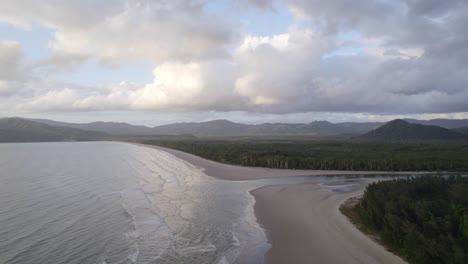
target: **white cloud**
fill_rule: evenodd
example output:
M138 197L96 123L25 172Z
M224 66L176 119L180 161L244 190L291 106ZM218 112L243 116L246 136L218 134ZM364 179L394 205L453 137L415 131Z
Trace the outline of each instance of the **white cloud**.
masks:
M216 109L228 111L235 109L240 102L240 98L235 95L232 87L226 86L233 83L233 70L231 64L225 61L213 61L201 63L182 63L170 62L159 65L154 71L154 82L147 84L124 83L95 87L70 86L63 89L64 84L56 83L49 83L49 89L38 93L26 103L20 104L18 109L26 111L65 111L118 110L150 110L173 111L207 110Z
M26 26L39 23L51 28L55 31L54 38L50 43L51 49L62 56L67 55L74 57L92 57L105 65L111 66L136 60L149 60L155 63L159 63L176 60L180 61L203 60L228 56L228 50L237 33L235 26L224 18L213 15L208 15L203 12L203 3L199 1L174 1L162 0L152 1L136 0L104 2L88 1L58 1L54 0L40 1L15 1L5 0L0 3L0 20L21 26Z
M214 108L219 109L231 110L237 102L230 86L234 77L232 66L228 63L224 61L212 61L214 62L194 63L166 63L159 66L154 70L154 82L145 86L141 89L133 91L129 94L130 106L133 109L146 109L175 110L179 111L184 110L209 110Z
M293 103L297 98L308 94L310 89L314 89L313 82L317 74L317 69L325 44L323 38L319 35L309 30L303 30L291 29L288 33L283 34L270 37L263 37L247 36L244 42L239 48L236 54L235 59L238 64L240 75L235 83L236 90L240 95L246 97L255 105L273 105L278 104Z
M19 92L23 88L24 84L30 77L30 72L27 66L24 61L24 56L21 43L13 41L4 41L0 40L0 97L8 97L15 93Z
M23 66L23 54L22 47L21 43L13 41L0 41L0 64L1 68L0 73L0 80L9 81L15 81L24 79L26 74L26 70Z
M223 79L223 75L232 71L220 62L216 63L211 62L209 63L189 63L185 64L177 63L168 63L158 66L154 71L155 78L153 83L147 85L141 90L137 91L131 95L132 106L135 108L149 109L154 108L158 109L165 108L171 108L180 109L196 107L209 108L219 104L228 103L222 102L223 92L225 91L229 92L229 88L224 85L229 85L230 79ZM212 72L219 72L219 74L212 74Z
M390 114L456 113L468 111L468 56L465 26L468 22L468 5L461 1L448 1L442 5L436 1L425 2L404 0L392 1L365 0L358 3L343 0L323 1L289 0L285 2L298 20L284 33L271 36L241 34L241 23L205 11L206 1L174 1L116 0L113 4L90 1L5 1L0 2L0 20L24 27L39 23L53 30L53 38L50 42L52 56L35 62L26 61L20 43L1 41L0 46L0 96L12 98L7 102L1 100L0 108L6 109L13 105L19 111L103 111L107 110L206 111L245 111L249 113L290 113L317 112ZM128 83L100 85L92 88L53 80L53 74L65 70L73 70L89 58L106 66L114 66L136 61L152 62L154 79L151 83ZM253 0L256 12L275 12L273 6L275 1Z
M40 23L52 28L85 28L91 26L99 21L104 19L117 13L126 6L126 0L112 0L111 4L107 1L81 0L46 0L42 1L30 0L23 0L19 1L13 0L2 0L0 3L0 22L6 22L22 28L30 28L36 23Z

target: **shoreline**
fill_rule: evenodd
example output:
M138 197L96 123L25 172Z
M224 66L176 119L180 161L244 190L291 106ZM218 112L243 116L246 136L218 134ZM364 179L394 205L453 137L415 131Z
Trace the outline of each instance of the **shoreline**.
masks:
M357 196L351 197L347 199L340 205L339 209L343 216L345 216L351 224L363 234L370 238L371 240L385 248L388 251L394 254L403 259L404 259L402 255L397 254L397 252L389 250L387 245L383 242L379 234L376 233L363 224L361 219L358 214L355 207L361 200L363 197L363 195L359 195Z
M226 164L210 160L188 153L173 149L152 145L138 143L124 142L139 146L151 148L167 152L203 170L205 174L214 178L233 181L255 180L281 177L304 176L325 176L368 175L413 175L418 174L422 175L427 174L434 174L438 172L405 172L383 171L358 171L336 170L306 170L284 169L278 169L259 167L250 167Z
M348 199L362 194L366 185L373 180L366 180L359 184L359 188L349 192L339 193L333 193L329 190L322 189L319 184L313 183L268 185L249 191L255 200L253 211L259 226L264 230L271 247L264 255L264 263L268 264L285 263L310 263L311 261L319 263L379 263L402 264L407 263L381 246L360 231L339 211L339 207ZM234 181L251 180L293 176L356 175L401 175L428 174L428 172L388 172L354 171L291 170L248 167L224 164L209 160L184 152L167 148L144 144L130 143L138 146L147 147L170 153L178 158L199 168L207 175L218 179Z

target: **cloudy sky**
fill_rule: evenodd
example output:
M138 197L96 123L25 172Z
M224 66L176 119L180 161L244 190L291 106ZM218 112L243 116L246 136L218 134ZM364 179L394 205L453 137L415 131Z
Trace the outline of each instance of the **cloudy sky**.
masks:
M272 122L309 122L313 120L349 121L387 120L397 117L436 118L468 118L468 1L464 0L282 0L234 0L230 1L190 0L0 0L0 116L40 117L73 122L106 121L122 121L137 124L153 125L184 121L203 121L222 118L249 123Z

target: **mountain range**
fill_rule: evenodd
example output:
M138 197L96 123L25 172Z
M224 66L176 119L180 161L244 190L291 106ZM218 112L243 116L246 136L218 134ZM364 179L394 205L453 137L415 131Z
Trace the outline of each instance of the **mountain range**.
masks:
M268 123L254 125L237 123L226 120L215 120L206 122L178 123L153 127L131 125L126 123L108 122L76 123L71 123L42 119L6 118L0 118L0 142L35 141L62 141L95 140L129 136L191 135L201 137L250 136L272 136L295 135L328 136L346 135L352 137L363 135L359 138L399 140L404 139L429 139L462 138L464 133L468 133L468 120L464 119L458 120L443 119L425 120L395 120L387 123L373 122L366 122L362 123L354 122L333 123L326 121L316 121L304 124ZM430 125L434 123L442 126ZM447 129L456 127L451 130Z
M336 124L325 121L316 121L306 124L267 123L255 125L237 123L226 120L215 120L204 122L177 123L153 127L137 126L124 123L109 122L73 123L60 122L43 119L33 119L33 121L55 126L67 127L85 130L102 132L114 135L185 135L190 134L196 136L255 136L278 135L313 135L330 136L344 134L361 134L369 131L381 125L383 123L375 122L360 123L354 122L336 123Z
M86 141L103 139L108 137L109 135L103 132L89 131L74 128L55 126L20 118L4 118L0 120L0 142L40 142L63 141Z
M32 121L49 125L54 126L73 128L78 129L90 131L94 131L106 133L112 135L151 135L155 134L152 128L144 126L132 125L127 123L115 122L104 122L78 123L74 123L62 122L45 119L29 119Z
M227 120L215 120L204 122L177 123L152 127L132 125L127 123L109 122L73 123L61 122L43 119L34 119L34 121L50 125L102 132L113 135L184 135L189 134L197 136L255 136L278 135L316 135L325 136L348 135L358 135L366 133L384 124L383 122L351 122L333 123L326 121L314 121L310 123L298 123L294 124L280 123L267 123L252 125L232 122ZM439 119L425 120L405 119L406 122L427 125L434 125L449 129L453 129L463 127L468 127L468 119Z

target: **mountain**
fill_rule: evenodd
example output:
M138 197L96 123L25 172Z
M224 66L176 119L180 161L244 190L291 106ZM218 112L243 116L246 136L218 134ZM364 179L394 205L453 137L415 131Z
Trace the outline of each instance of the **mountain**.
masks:
M101 132L113 135L150 135L154 134L153 129L145 126L141 126L133 125L127 123L115 122L103 122L81 123L74 123L60 122L51 120L43 119L31 119L31 120L53 126L56 126L74 128L84 130Z
M320 133L325 134L333 135L346 134L362 134L371 131L383 124L379 122L364 122L360 123L356 122L351 122L335 123L335 124L325 121L316 121L308 124L309 129L314 130Z
M215 120L211 121L198 123L178 123L160 126L154 127L153 130L155 134L180 135L185 134L189 134L197 136L228 136L245 135L248 130L248 125L237 123L232 122L225 120Z
M412 123L426 125L430 125L437 126L449 129L453 129L461 127L468 127L468 119L439 119L423 120L409 119L405 119L403 120Z
M334 124L326 121L316 121L306 124L267 123L252 125L237 123L226 120L215 120L204 122L177 123L153 127L137 126L125 123L103 122L83 123L85 124L60 122L43 119L34 119L33 121L39 122L54 126L68 127L85 130L102 132L114 135L185 135L189 134L199 136L257 136L280 135L314 135L329 136L345 134L363 134L377 127L382 124L377 122L359 123L350 122Z
M448 140L461 139L468 138L467 136L457 132L444 128L436 126L430 125L426 125L410 123L400 119L396 119L385 124L380 127L365 134L360 137L366 139L391 140Z
M107 136L107 134L98 132L88 131L73 128L53 126L21 118L2 118L0 121L0 142L40 142L63 141L85 141L102 139Z

